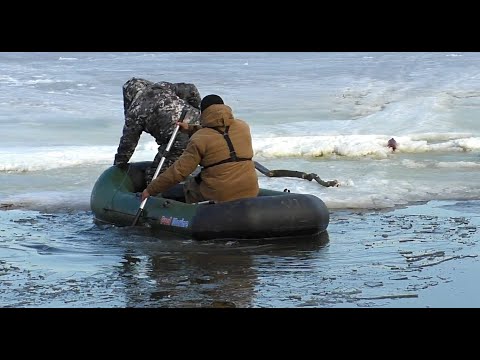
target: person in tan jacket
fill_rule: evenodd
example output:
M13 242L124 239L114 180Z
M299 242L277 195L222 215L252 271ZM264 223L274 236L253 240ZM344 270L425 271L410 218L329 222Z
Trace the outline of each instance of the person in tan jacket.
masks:
M249 126L245 121L235 118L231 108L225 104L220 96L212 94L202 98L201 105L200 125L189 125L185 123L178 123L182 132L190 135L187 147L179 158L168 168L149 184L142 193L141 201L147 198L164 192L173 186L185 180L196 170L197 166L202 166L200 174L195 177L191 177L184 183L184 191L187 204L210 200L221 202L257 196L259 191L258 179L253 158L252 140Z

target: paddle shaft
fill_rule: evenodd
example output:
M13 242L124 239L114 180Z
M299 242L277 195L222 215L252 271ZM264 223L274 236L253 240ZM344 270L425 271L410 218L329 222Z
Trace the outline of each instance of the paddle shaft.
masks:
M175 139L180 127L181 126L177 124L167 145L159 164L153 176L152 181L158 176L172 145ZM148 198L145 198L141 203L134 220L131 226L135 226L142 213ZM183 121L188 111L185 107L182 111L179 122Z

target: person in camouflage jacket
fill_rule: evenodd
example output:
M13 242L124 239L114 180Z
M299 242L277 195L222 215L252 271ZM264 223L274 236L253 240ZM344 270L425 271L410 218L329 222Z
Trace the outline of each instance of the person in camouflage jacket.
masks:
M199 124L200 118L200 106L201 98L198 90L194 84L184 83L170 83L165 81L154 83L144 79L134 77L128 80L123 86L124 113L125 121L122 134L113 164L125 169L133 154L143 132L149 133L159 146L158 151L150 167L146 169L145 176L146 184L150 183L162 157L182 111L185 107L189 114L185 121L192 125ZM168 168L183 153L188 141L188 135L178 133L165 160L163 170Z

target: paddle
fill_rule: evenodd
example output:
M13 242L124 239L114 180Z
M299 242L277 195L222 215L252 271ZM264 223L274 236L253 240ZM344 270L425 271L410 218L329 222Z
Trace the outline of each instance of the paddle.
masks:
M256 169L268 177L294 177L308 180L309 181L315 180L323 186L328 187L338 186L338 180L327 181L323 181L317 174L312 173L308 174L304 172L295 171L291 170L270 170L256 161L254 161Z
M157 177L161 169L173 143L179 130L180 125L177 124L167 145L159 164L153 176L152 181ZM133 227L137 224L138 220L141 215L148 198L145 198L141 203L134 220L132 224ZM179 121L179 123L183 121L188 111L185 107L182 111Z

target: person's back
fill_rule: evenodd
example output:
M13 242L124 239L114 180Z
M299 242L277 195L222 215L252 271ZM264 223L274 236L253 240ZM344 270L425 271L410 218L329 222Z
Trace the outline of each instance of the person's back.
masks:
M127 164L134 152L143 131L148 133L155 138L156 143L160 146L151 166L146 171L146 180L149 184L164 153L166 146L172 135L176 123L184 107L188 110L190 122L198 125L200 113L199 109L201 99L198 91L194 84L161 82L155 83L144 79L132 78L123 85L124 107L125 123L113 165L122 166ZM178 134L165 161L165 169L181 155L188 141L188 135Z
M223 104L213 104L203 111L201 115L201 128L193 134L190 140L200 152L202 158L199 164L202 166L200 188L201 194L207 199L222 201L228 201L257 195L259 190L255 165L252 160L253 154L252 140L249 125L243 120L234 118L231 107ZM231 141L236 157L241 161L232 161L229 146L223 134L228 126L228 136ZM224 163L216 164L223 161Z
M180 158L162 174L149 184L142 195L142 200L146 197L164 192L174 185L184 180L201 164L202 169L199 177L195 180L191 178L185 182L185 196L188 203L210 200L222 202L257 196L259 188L255 165L252 159L253 155L252 140L249 125L243 120L235 119L231 108L223 103L222 99L215 95L208 95L202 101L201 126L189 126L191 136L186 149Z

